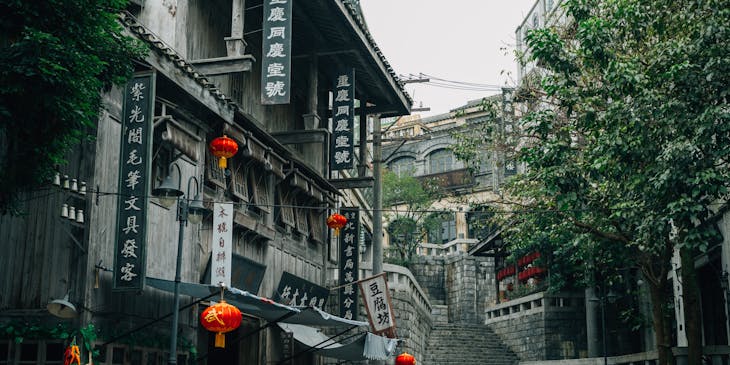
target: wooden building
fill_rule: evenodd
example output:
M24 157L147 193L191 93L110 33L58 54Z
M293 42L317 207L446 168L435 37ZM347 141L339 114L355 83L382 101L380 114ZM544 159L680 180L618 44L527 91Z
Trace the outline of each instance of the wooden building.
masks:
M150 74L154 84L149 189L156 188L169 174L190 200L199 192L208 208L215 202L233 202L233 284L242 283L254 294L272 298L284 271L322 287L337 264L337 247L325 224L326 216L337 206L359 206L366 201L357 189L343 190L336 188L330 176L356 176L356 170L333 174L329 169L330 115L331 94L338 71L354 69L361 152L365 152L369 116L408 115L411 101L367 30L358 6L342 0L293 1L291 14L290 97L288 104L262 104L262 75L266 0L132 1L128 12L119 15L129 36L138 39L150 49L146 58L135 63L140 75ZM124 203L120 196L120 166L128 158L120 153L125 113L125 88L118 88L106 95L97 128L89 133L95 138L76 147L65 166L59 166L58 186L49 181L48 189L27 194L24 216L0 216L0 325L10 336L0 337L0 364L61 364L62 349L69 341L53 330L59 323L81 341L80 329L95 325L99 353L97 364L159 364L167 361L171 319L162 317L171 312L173 295L148 285L136 291L112 291L118 227L118 214ZM210 352L214 338L198 325L200 304L179 311L178 363L187 363L197 353L200 362L262 364L282 360L281 344L274 329L256 332L263 324L261 318L245 315L241 327L228 338L245 337L220 352ZM145 276L174 281L179 233L176 204L168 208L147 194ZM202 283L210 261L213 218L209 213L200 224L184 224L181 260L181 282ZM240 151L228 161L228 170L220 169L207 144L224 134L236 141ZM64 321L48 314L47 303L67 296L79 315ZM296 364L313 364L317 356L307 355L293 359ZM181 307L195 299L182 294ZM153 322L148 328L125 335L129 331ZM371 221L366 211L363 220Z

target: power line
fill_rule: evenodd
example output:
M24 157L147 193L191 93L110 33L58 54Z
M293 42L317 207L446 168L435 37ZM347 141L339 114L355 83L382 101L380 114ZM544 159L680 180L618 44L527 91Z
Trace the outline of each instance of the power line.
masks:
M485 212L481 211L471 211L466 213L475 214L509 214L532 213L555 213L584 212L593 211L591 209L516 209L514 210L490 210ZM279 204L261 204L245 202L221 201L208 200L204 203L227 203L235 206L246 207L288 208L297 209L322 210L328 207L319 205L301 205ZM384 212L397 214L400 213L455 213L461 211L457 208L453 209L412 209L386 208L379 211ZM110 196L135 197L140 198L143 196L132 195L113 192L91 191L89 194L95 194L99 197ZM25 199L24 202L46 198L53 194L51 193ZM607 208L611 211L622 211L631 210L632 208L627 207L625 208ZM47 186L36 190L28 191L30 193L50 190ZM371 209L358 208L364 212L374 212L376 209ZM148 199L158 198L150 195L145 197ZM59 188L58 192L63 191Z

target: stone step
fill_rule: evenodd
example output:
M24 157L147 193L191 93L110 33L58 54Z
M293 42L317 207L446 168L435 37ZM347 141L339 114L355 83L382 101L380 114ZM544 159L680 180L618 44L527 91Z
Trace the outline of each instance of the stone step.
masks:
M464 323L435 323L426 343L426 352L422 364L429 365L469 364L480 365L512 365L517 364L517 356L507 349L496 334L485 325Z

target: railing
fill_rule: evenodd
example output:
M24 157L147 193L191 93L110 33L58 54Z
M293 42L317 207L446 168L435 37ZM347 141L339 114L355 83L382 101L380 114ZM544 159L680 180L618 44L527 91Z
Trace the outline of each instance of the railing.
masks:
M479 242L475 239L466 239L460 238L448 242L444 244L420 243L417 249L417 255L422 256L444 256L451 255L463 252L467 252L470 246Z
M613 365L656 365L658 358L656 350L645 352L607 357L607 363ZM724 345L719 345L715 346L707 346L703 347L703 364L721 365L730 363L730 346ZM571 359L541 361L520 361L519 365L601 365L605 363L603 357L595 358ZM679 365L686 365L687 361L686 357L687 353L687 347L675 347L671 349L675 359L674 364Z
M581 294L573 293L563 293L546 295L545 291L536 293L498 304L487 309L485 323L488 324L505 320L514 319L519 317L544 312L546 307L553 311L574 311L583 306L583 298Z
M397 265L383 263L383 270L387 275L389 289L396 291L401 291L410 292L411 300L414 305L427 313L431 314L432 306L427 296L411 272L407 268ZM372 275L372 268L361 263L362 266L359 270L360 279L366 278ZM328 278L338 278L338 268L330 268L328 272Z

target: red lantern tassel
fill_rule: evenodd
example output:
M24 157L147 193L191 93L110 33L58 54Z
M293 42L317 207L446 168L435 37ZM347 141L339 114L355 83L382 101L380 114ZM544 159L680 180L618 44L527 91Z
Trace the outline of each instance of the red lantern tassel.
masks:
M215 347L220 348L225 348L225 334L221 332L220 332L216 334L215 339Z
M227 167L227 161L226 157L220 157L218 163L219 168L222 169L226 169Z

